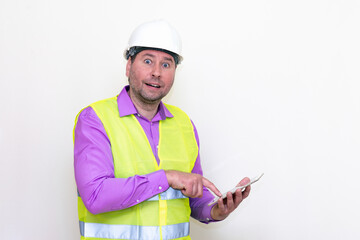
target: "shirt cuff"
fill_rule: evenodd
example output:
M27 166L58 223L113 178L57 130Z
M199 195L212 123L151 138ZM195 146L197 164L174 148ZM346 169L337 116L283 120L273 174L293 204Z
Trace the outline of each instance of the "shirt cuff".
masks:
M205 206L202 211L202 213L203 219L199 221L206 224L213 222L219 222L219 220L216 220L211 217L211 209L217 205L215 204L216 205L209 206Z
M152 185L153 189L153 193L154 195L159 194L165 191L169 188L169 185L167 180L166 175L164 170L158 170L158 171L151 173L147 175L149 182L153 183Z

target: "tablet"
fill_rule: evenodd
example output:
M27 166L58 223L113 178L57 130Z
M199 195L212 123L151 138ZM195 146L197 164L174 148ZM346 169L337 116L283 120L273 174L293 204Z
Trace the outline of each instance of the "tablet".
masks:
M226 198L227 193L230 192L233 194L234 194L237 189L244 189L248 186L258 181L264 174L265 173L263 173L258 176L251 179L249 183L245 185L236 187L222 194L221 198L223 199ZM220 197L216 196L218 197L216 197L207 205L210 206L214 204L218 201Z

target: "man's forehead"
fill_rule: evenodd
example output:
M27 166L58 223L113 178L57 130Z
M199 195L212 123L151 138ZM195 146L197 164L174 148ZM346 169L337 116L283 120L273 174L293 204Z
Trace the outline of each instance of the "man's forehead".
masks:
M144 50L138 53L139 56L143 56L158 57L171 61L174 61L173 57L169 54L160 50L147 49L145 50Z

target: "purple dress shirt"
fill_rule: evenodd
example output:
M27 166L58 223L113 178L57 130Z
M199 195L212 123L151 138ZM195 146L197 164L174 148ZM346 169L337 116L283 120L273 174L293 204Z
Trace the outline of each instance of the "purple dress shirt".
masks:
M110 142L103 126L99 118L91 107L87 107L79 114L77 123L75 127L74 160L75 177L79 194L88 210L94 214L124 209L130 207L146 200L162 192L166 191L169 187L164 169L145 175L137 175L127 178L115 178L114 173L114 168ZM159 140L159 121L173 116L161 101L157 113L151 121L143 117L138 113L127 92L128 86L126 86L118 96L117 101L119 108L120 117L132 114L134 114L145 132L152 149L154 155L159 165L157 147ZM212 207L207 205L214 197L205 186L202 198L190 198L191 216L196 219L205 223L213 221L210 213ZM192 173L202 174L202 171L199 154L198 155ZM199 138L195 127L193 124L196 139L199 147Z

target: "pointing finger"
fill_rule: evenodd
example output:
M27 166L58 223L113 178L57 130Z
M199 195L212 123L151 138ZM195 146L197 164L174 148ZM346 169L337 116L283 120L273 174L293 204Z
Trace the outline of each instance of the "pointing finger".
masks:
M213 183L204 177L202 179L203 186L204 186L208 188L218 196L219 196L223 195L221 193Z

